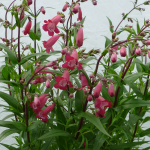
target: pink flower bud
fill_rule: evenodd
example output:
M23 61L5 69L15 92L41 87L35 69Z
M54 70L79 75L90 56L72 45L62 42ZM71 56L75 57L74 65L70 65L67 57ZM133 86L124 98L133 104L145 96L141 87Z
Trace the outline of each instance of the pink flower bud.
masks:
M121 47L120 51L120 55L123 57L127 56L126 55L126 48L125 47Z
M108 90L108 92L111 97L115 96L114 84L113 86L113 84L110 84Z
M38 83L36 82L38 81L34 80L30 83L36 85Z
M40 105L40 101L38 97L36 95L34 98L34 103L37 107L38 106Z
M62 11L65 12L67 9L68 4L66 3L63 7Z
M89 77L92 78L94 77L93 74L90 74Z
M8 40L6 38L2 38L2 41L5 42Z
M72 11L74 14L78 13L79 9L79 4L77 4L73 7Z
M83 44L83 30L81 26L77 34L76 39L76 43L78 47L81 47Z
M148 45L150 45L150 40L147 40L145 44Z
M30 47L26 46L25 49L28 49Z
M50 67L54 67L52 66L56 65L56 61L51 61L53 62L49 62L46 66Z
M148 56L150 60L150 51L148 51Z
M93 96L96 98L98 98L100 94L102 87L102 82L100 82L96 85Z
M32 0L27 0L28 6L32 4Z
M30 34L30 30L32 25L32 23L33 22L29 21L26 26L24 31L21 31L25 34L24 35Z
M46 75L47 79L51 80L52 79L52 75L47 75L47 77Z
M13 39L12 39L14 43L15 41L14 37Z
M50 81L48 79L46 82L46 87L49 88L50 88Z
M73 96L72 92L69 96L71 99Z
M86 140L83 144L84 149L86 146Z
M116 36L116 32L113 32L112 35L112 39L115 39Z
M87 98L88 101L92 101L93 99L93 98L90 94Z
M137 55L141 55L141 49L139 48L138 49L137 48L135 52L136 54Z
M41 7L41 10L42 14L45 14L45 11L44 7Z
M54 70L58 68L55 64L53 67Z
M81 21L82 19L82 13L81 9L79 9L77 21Z
M93 3L93 5L97 5L97 1L95 0L91 3Z
M111 56L111 60L113 63L117 61L117 57L116 53L113 53Z
M66 54L67 50L67 48L65 48L61 50L61 54L64 55Z

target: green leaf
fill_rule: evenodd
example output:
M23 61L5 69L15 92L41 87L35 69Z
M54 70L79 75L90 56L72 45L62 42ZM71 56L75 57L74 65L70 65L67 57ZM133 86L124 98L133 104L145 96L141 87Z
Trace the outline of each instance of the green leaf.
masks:
M21 20L20 24L20 27L23 27L26 21L29 16L30 15L28 15L24 16L25 17Z
M1 143L0 144L2 145L10 150L20 150L20 148L16 148L10 145L5 144Z
M36 128L37 128L37 126L41 123L43 122L41 120L37 120L39 121L36 121L29 125L28 129L26 130L30 131Z
M50 149L50 147L54 138L50 138L49 140L44 143L42 149L40 150L46 150Z
M15 108L17 110L21 111L22 113L22 110L19 103L18 102L13 96L10 96L10 95L0 91L0 97L11 106Z
M11 86L19 86L19 84L13 81L1 80L0 81L1 82L7 84L9 84Z
M9 68L7 64L2 70L2 74L5 80L10 80L10 70L11 72L10 66Z
M108 37L104 36L106 38L105 47L106 48L109 44L110 46L111 41Z
M76 92L75 97L75 105L76 111L80 112L81 110L82 112L83 106L84 94L83 90L80 90Z
M145 143L150 142L148 141L144 141L140 142L136 142L126 143L121 144L123 143L116 145L114 145L107 148L110 150L118 150L116 149L120 150L124 150L124 148L130 148L135 146L144 144Z
M79 114L79 117L84 117L85 118L98 128L101 132L110 137L110 136L104 128L101 122L100 121L99 117L97 117L91 114L86 112L86 113L83 112Z
M0 48L4 49L4 51L5 49L7 53L9 57L9 58L13 64L17 64L18 62L17 58L16 57L15 53L6 46L4 44L0 43Z
M71 137L71 134L67 132L62 130L53 129L51 130L47 133L38 138L39 140L43 140L48 139L52 137L56 137L63 136Z
M81 23L83 26L86 16L78 23Z
M134 114L130 114L129 117L129 123L131 126L135 124L138 120L142 118L143 117L138 116Z
M0 142L8 136L14 133L18 133L18 130L12 129L7 129L3 131L0 135Z
M112 24L112 22L107 16L107 18L109 22L110 28L110 32L113 33L113 31L114 33L113 28L111 28Z
M137 136L143 137L146 136L150 136L150 128L149 128L145 130L142 130Z
M137 34L141 31L138 20L137 23Z
M136 73L128 75L126 75L123 81L127 84L133 83L134 82L140 77L143 75L148 75L145 73L140 72L142 73Z

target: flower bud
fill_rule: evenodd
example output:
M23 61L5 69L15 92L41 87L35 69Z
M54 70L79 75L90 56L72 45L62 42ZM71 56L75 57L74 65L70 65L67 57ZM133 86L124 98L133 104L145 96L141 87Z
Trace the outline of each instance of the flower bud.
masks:
M113 86L113 84L110 84L108 90L108 92L111 97L115 96L114 84Z
M41 10L39 10L43 13L41 14L45 14L45 11L44 7L41 7Z
M96 85L93 96L96 98L98 98L100 94L102 87L102 82L100 82Z
M62 11L65 12L67 10L68 4L66 3L63 7Z
M137 48L135 52L136 54L137 55L141 55L141 49L139 48L138 49Z
M27 2L28 6L32 4L32 0L27 0Z
M86 140L83 144L84 149L86 146Z
M120 55L123 57L127 56L126 55L126 48L124 47L123 46L120 50Z
M71 99L73 96L72 92L69 96Z
M36 82L38 81L34 80L30 83L36 85L38 83Z
M113 63L117 61L117 57L116 53L113 53L111 56L111 60Z
M51 61L53 62L50 62L45 66L50 67L54 67L52 66L56 65L56 61Z
M145 43L146 45L150 45L150 40L147 40Z
M50 81L48 79L46 82L46 87L49 88L50 88Z
M93 3L93 5L97 5L97 1L95 0L91 3Z
M64 55L67 53L67 48L65 48L61 50L61 54Z
M115 39L116 36L116 32L113 32L112 35L112 39Z
M90 74L89 77L92 78L94 77L93 74Z
M53 67L54 70L58 68L55 64Z
M148 56L150 60L150 51L148 51Z
M93 98L90 94L87 98L88 101L92 101L93 99Z

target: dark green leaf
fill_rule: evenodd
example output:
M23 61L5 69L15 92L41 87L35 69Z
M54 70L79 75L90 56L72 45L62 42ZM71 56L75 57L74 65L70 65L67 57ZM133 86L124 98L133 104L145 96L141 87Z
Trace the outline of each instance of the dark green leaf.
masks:
M75 107L78 112L82 111L84 98L84 94L83 90L79 90L81 91L77 91L75 95Z
M110 32L113 33L113 31L114 33L113 28L111 28L112 24L112 22L107 16L107 18L109 22L110 28Z

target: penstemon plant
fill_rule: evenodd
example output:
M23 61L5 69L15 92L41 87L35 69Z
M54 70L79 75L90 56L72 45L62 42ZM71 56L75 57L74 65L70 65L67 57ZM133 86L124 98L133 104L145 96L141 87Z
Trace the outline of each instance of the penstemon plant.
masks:
M149 87L149 79L150 65L147 61L147 55L150 59L150 51L148 47L150 44L149 20L145 20L141 28L138 21L130 17L130 13L135 10L144 11L141 5L150 5L150 1L145 1L141 4L137 4L137 0L134 3L133 9L126 14L122 13L122 19L115 29L111 21L108 17L112 37L106 37L105 48L101 53L98 49L93 49L89 51L82 49L84 38L84 25L85 17L82 16L82 9L79 5L88 0L71 0L65 3L61 10L51 19L41 20L42 25L42 29L40 27L40 23L36 21L40 13L45 14L46 12L44 7L36 9L36 0L23 0L21 5L17 6L13 0L8 8L1 3L0 6L6 10L5 20L0 19L0 21L5 30L5 37L1 37L0 49L4 53L5 63L0 69L0 82L6 84L8 93L0 91L0 97L9 105L0 105L2 107L11 114L0 120L0 126L7 128L0 135L0 141L12 134L16 133L15 139L17 144L14 146L1 143L0 144L11 150L69 150L73 149L78 150L84 149L89 150L121 150L140 149L140 144L149 143L142 138L149 135L150 128L143 130L142 125L150 120L150 117L145 117L145 113L149 111L150 98ZM136 22L136 26L135 30L132 26L119 27L123 21ZM91 74L87 73L89 69L88 62L96 60L96 64ZM22 41L21 32L26 36L30 37L31 41L27 46ZM123 40L119 40L119 35L123 32L129 32L127 38ZM41 30L42 30L47 33L47 41L41 41ZM61 50L57 51L52 47L60 39ZM79 15L75 23L72 22L74 15ZM11 30L11 38L9 39L7 34L7 30ZM97 0L92 0L92 5L97 5ZM13 31L17 32L18 37L13 37ZM7 16L8 12L12 17L10 22ZM42 48L37 44L37 40L43 44ZM34 10L32 11L29 5L34 5ZM68 10L68 17L63 13ZM103 67L103 72L98 68ZM60 57L55 59L58 53ZM25 50L29 50L28 55ZM150 149L148 146L145 150ZM58 26L62 23L62 27ZM117 61L118 54L120 56Z

